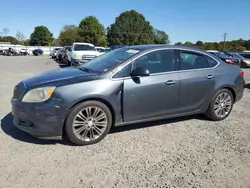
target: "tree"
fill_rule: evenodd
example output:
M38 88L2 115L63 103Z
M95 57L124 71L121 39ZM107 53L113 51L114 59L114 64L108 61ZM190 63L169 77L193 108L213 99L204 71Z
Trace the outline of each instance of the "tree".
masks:
M5 37L7 37L5 36L9 33L9 29L7 28L3 28L3 33Z
M47 45L53 41L53 35L49 30L47 27L43 26L37 26L36 28L35 26L34 32L31 34L30 39L30 45L33 46L49 46Z
M79 25L79 32L81 39L85 42L91 43L95 45L96 46L107 46L107 38L105 34L105 30L104 26L100 23L96 17L92 16L88 16L81 21Z
M132 45L147 44L151 44L155 42L155 35L153 31L153 28L148 21L146 21L144 16L134 10L130 10L132 11L126 11L122 13L115 19L115 23L111 24L111 25L108 30L108 34L107 35L109 44L112 45Z
M31 45L30 44L30 40L28 39L24 41L24 45L27 46Z
M184 45L180 42L177 42L177 43L174 44L177 45L181 45L179 46Z
M189 42L185 42L184 45L187 46L193 46L193 43L192 43L188 41Z
M12 44L18 44L18 40L14 37L10 36L6 36L4 37L0 37L0 41L3 42L10 42Z
M60 33L58 38L58 42L63 46L66 45L70 45L74 42L82 42L81 38L79 34L79 30L78 27L77 27L73 25L66 25Z
M156 29L154 29L155 39L154 43L157 44L168 44L170 43L169 38L169 37L164 31Z
M17 29L16 38L19 42L21 44L23 44L25 39L25 36L20 32L22 31L18 30Z
M249 50L250 50L250 40L247 40L245 44L246 49Z

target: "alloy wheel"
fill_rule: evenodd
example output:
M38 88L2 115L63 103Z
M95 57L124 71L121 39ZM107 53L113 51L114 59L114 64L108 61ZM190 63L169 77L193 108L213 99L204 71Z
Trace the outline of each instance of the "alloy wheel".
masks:
M222 93L221 93L217 96L215 101L214 104L214 111L216 115L217 116L221 118L223 118L229 114L231 110L232 106L232 98L228 93L224 92Z
M99 138L105 131L108 124L108 119L106 114L101 108L93 106L89 107L87 107L77 113L73 121L73 131L76 137L81 140L86 141L86 142L95 140Z

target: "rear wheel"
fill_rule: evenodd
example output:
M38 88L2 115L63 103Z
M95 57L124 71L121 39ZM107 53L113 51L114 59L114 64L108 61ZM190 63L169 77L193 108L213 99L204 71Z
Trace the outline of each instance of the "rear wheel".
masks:
M88 145L96 143L102 140L108 133L111 127L112 123L112 116L110 111L108 107L104 104L98 101L86 101L75 106L71 111L66 121L65 129L67 136L71 142L77 145Z
M211 101L208 109L206 113L207 116L211 119L215 121L218 121L223 120L227 118L231 112L232 108L233 108L234 100L232 93L227 89L222 89L218 91L217 91L213 97L212 101Z

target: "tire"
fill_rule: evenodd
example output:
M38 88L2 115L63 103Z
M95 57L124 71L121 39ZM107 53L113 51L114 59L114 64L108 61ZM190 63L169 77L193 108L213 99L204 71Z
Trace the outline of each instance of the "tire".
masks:
M245 62L242 62L241 67L242 68L246 68L247 67Z
M234 98L231 92L227 89L219 89L214 95L205 114L207 117L214 121L220 121L226 119L230 114L234 104ZM224 95L224 96L228 96L228 99L228 100L224 100L224 102L220 103L217 102L220 100L217 100L220 96L222 100L223 93ZM224 108L225 114L223 114L220 116L215 112L217 111L221 111L218 108L223 108ZM230 101L230 108L229 105L229 99ZM219 107L217 108L216 108L217 105ZM223 103L225 104L222 104Z
M74 107L70 112L67 118L65 126L65 131L68 138L73 144L80 146L89 145L97 143L103 139L108 133L112 125L112 115L108 107L104 104L98 101L87 101L79 104ZM94 116L96 108L97 109L101 110ZM81 115L78 115L80 111ZM82 120L84 116L85 120ZM102 118L103 116L103 119L99 119ZM89 113L86 112L88 111Z

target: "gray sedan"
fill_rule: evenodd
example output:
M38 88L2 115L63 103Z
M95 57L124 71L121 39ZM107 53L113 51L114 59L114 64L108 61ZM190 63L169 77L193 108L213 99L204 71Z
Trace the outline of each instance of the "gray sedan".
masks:
M204 114L212 120L218 121L226 118L230 114L234 104L242 98L245 84L244 73L238 66L228 64L214 56L201 50L185 47L166 45L142 45L140 46L131 46L120 48L100 56L81 66L54 70L20 82L15 88L12 100L12 111L15 125L22 130L41 138L61 138L64 133L75 145L85 145L97 143L107 135L111 127L156 120L196 114Z

